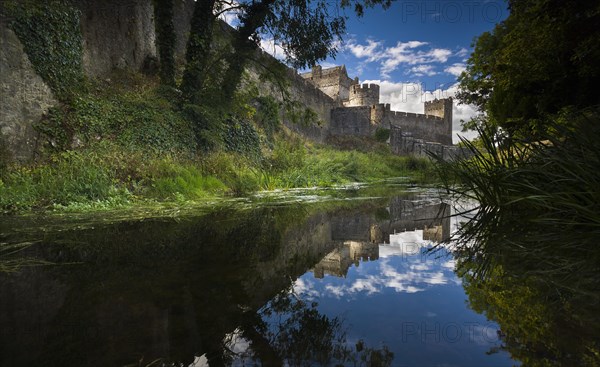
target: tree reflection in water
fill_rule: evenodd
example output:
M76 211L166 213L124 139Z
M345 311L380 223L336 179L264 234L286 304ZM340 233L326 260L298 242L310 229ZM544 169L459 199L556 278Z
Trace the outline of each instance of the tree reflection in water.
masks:
M532 228L517 224L518 218L507 218L517 213L500 213L480 209L474 218L462 224L453 244L457 261L457 273L463 280L463 285L469 298L470 307L477 312L485 314L487 318L499 324L504 349L525 366L600 366L600 261L597 247L582 246L575 249L570 242L562 246L544 240L544 235L536 242L535 235L540 228Z
M380 367L391 366L394 354L385 345L380 349L375 349L365 345L363 341L359 341L353 346L347 343L343 320L338 317L330 318L319 313L317 309L317 302L306 302L297 296L292 287L277 294L257 315L259 318L253 328L245 329L243 334L251 343L255 353L263 363L267 361L276 362L272 365L309 366L319 365L324 366L334 365L339 366L365 366ZM266 343L253 343L256 339L255 332Z

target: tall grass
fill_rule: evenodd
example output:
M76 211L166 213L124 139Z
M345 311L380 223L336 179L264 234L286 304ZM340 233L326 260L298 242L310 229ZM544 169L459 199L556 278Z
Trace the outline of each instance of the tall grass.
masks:
M130 205L139 200L191 201L225 195L242 196L256 191L320 186L325 187L352 182L371 182L392 177L407 177L421 181L430 166L427 161L414 158L393 156L389 151L340 151L330 147L308 145L297 137L280 136L275 140L273 151L267 151L262 158L248 157L236 152L216 151L195 156L185 153L170 153L150 151L127 147L115 142L101 141L77 150L71 150L54 154L48 160L27 166L14 166L0 172L0 212L15 212L40 208L84 210L107 209L117 206Z

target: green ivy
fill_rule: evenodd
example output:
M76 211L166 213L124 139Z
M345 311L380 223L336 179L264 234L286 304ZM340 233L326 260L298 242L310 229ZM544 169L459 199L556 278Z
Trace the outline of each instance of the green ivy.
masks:
M377 128L375 132L375 137L376 141L381 142L385 142L389 139L390 135L390 129L384 128Z
M49 138L50 145L58 150L65 150L70 149L76 137L84 146L102 140L111 140L129 148L142 148L156 152L185 151L191 152L195 150L194 136L189 122L179 113L173 109L171 104L157 93L148 92L144 93L115 93L98 96L87 94L73 98L69 104L51 108L46 118L35 124L35 128Z
M260 141L260 137L253 125L249 121L242 119L238 119L231 116L227 122L227 128L224 139L225 146L228 151L236 152L254 159L260 159L261 155Z
M68 0L36 0L16 1L12 0L6 4L6 9L13 19L10 26L19 38L35 70L50 87L58 99L62 101L68 101L84 88L84 77L82 64L83 42L80 26L80 12Z
M256 106L257 104L256 113L253 118L257 125L263 129L267 137L268 141L273 141L273 133L277 132L281 125L280 116L280 107L278 102L271 96L267 96L265 97L256 97L255 102Z

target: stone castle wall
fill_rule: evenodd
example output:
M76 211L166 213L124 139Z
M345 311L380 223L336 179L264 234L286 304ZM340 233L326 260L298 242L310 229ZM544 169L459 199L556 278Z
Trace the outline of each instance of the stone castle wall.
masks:
M149 57L158 57L154 17L154 8L152 0L76 0L75 4L81 12L81 23L84 46L83 62L85 71L88 76L95 77L108 75L115 69L122 69L139 70L143 68L145 60ZM176 58L184 59L190 27L190 23L195 4L195 0L179 0L174 2L173 9L173 23L176 35L175 54Z
M337 101L346 101L350 98L351 88L358 83L358 80L349 78L346 71L345 66L339 66L327 69L322 69L322 67L317 65L313 67L312 71L301 75L304 79L308 80L333 99Z
M157 57L156 38L152 0L75 0L74 5L82 12L80 18L83 41L83 64L85 73L89 78L108 76L115 68L137 70L141 70L147 57ZM0 15L0 145L10 153L12 159L27 161L33 158L38 136L32 125L40 120L49 108L58 104L47 84L37 75L19 39L9 27L9 21ZM174 24L177 38L176 55L179 59L184 57L191 17L195 0L180 0L174 2Z
M388 123L392 126L400 128L407 134L409 133L416 138L424 140L428 142L434 142L452 146L452 142L451 131L448 135L448 126L449 126L447 118L431 115L394 111L387 111L384 117L384 121Z
M357 84L351 85L348 101L343 104L348 107L357 106L370 106L374 105L379 104L380 87L376 84L365 84L361 85Z
M373 134L376 127L371 123L371 107L367 106L358 106L354 107L340 107L336 108L331 111L331 123L329 129L329 135L345 135L370 136Z
M107 75L115 68L124 69L140 70L146 58L150 56L156 57L157 51L155 42L156 38L154 23L154 9L151 1L145 0L131 0L127 1L113 0L76 0L75 5L81 12L81 26L84 45L83 63L85 72L88 76L95 77Z
M288 77L290 81L290 93L293 99L299 102L316 113L321 121L321 125L306 125L294 123L288 120L284 120L284 124L292 130L297 132L310 139L319 142L323 142L329 134L330 127L332 122L332 116L331 111L338 106L338 102L298 74L291 69L288 73Z
M403 133L403 129L396 127L392 127L390 130L390 146L395 154L409 156L413 156L425 158L430 156L428 155L432 153L446 161L458 157L468 157L468 152L458 146L429 142L412 136L408 133Z
M347 77L345 67L336 67L324 70L316 65L311 72L302 75L305 80L309 81L342 105L331 110L330 124L326 134L333 136L353 135L358 136L372 136L378 128L398 128L407 136L411 136L416 139L446 145L452 145L452 98L426 102L424 106L424 114L395 111L391 111L390 104L379 104L380 86L375 84L359 84L357 79L353 80ZM339 92L346 89L345 83L350 83L349 92L347 99L341 98L346 95ZM395 149L399 152L404 152L406 149Z
M8 26L8 20L0 17L0 146L0 151L7 151L11 158L20 161L28 161L33 159L37 138L37 134L32 125L39 121L49 108L57 104L57 100L50 89L35 71L24 50L22 45L17 36Z

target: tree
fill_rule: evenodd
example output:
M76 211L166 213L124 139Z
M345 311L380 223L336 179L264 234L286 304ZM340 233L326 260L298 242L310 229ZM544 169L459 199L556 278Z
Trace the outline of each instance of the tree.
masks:
M380 4L384 7L389 7L391 0L342 1L333 7L324 0L272 0L246 1L238 3L230 3L225 0L200 0L196 2L186 57L188 63L184 76L182 90L189 101L200 102L192 96L201 89L208 69L207 59L213 38L213 26L218 15L233 8L239 11L240 25L233 37L232 50L226 57L227 67L222 84L222 100L226 103L230 101L239 84L247 61L252 58L258 48L262 36L268 35L280 42L286 54L288 63L296 67L309 66L336 53L336 41L341 38L345 30L345 16L341 12L352 5L356 14L361 17L365 7L371 7Z
M216 17L214 13L217 0L198 0L195 5L190 26L190 33L186 50L186 66L181 87L184 98L191 103L196 104L200 103L199 94L202 89L208 63L213 36L213 28Z
M487 112L491 122L498 124L512 134L519 132L526 136L534 136L545 127L538 124L539 119L549 114L554 114L566 107L582 108L599 104L600 100L596 87L600 81L600 27L600 1L556 0L509 0L510 15L505 21L497 25L493 31L484 33L474 43L475 50L468 61L467 69L459 79L461 90L458 94L460 102L474 104L483 112Z
M175 86L175 66L174 51L176 39L175 31L173 21L173 0L155 0L154 4L158 50L160 58L160 72L161 82L166 85Z

